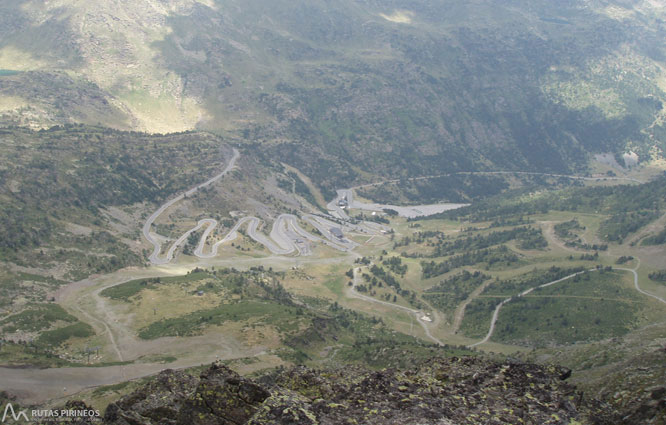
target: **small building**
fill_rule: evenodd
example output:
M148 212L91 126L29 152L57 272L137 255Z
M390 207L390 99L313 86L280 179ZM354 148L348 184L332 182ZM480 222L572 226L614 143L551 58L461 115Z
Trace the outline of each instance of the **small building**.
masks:
M198 296L202 296L204 295L204 291L203 290L199 290L197 293Z
M339 239L343 239L344 237L344 235L341 229L336 227L330 229L331 234Z

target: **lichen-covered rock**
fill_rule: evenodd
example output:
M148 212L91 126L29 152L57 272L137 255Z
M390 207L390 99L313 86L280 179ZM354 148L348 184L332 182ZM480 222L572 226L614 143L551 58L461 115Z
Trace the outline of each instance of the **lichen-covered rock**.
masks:
M171 425L242 425L330 425L353 424L382 425L401 424L441 425L454 424L618 424L622 420L607 404L594 400L588 400L572 386L563 381L571 374L569 370L553 366L541 366L516 362L499 363L472 357L434 359L408 370L391 369L371 371L358 367L322 371L299 367L282 372L266 385L240 376L226 367L216 364L196 378L174 372L163 373L153 383L108 407L104 422L121 425ZM661 389L654 388L654 397L660 399L663 395ZM184 380L182 384L173 383L175 377Z
M646 389L627 405L625 413L623 416L622 424L666 424L666 386L661 385Z
M180 371L166 370L159 373L155 379L139 390L115 403L110 404L107 408L104 417L104 423L119 425L133 425L137 424L164 425L176 424L176 419L184 404L194 393L199 381L195 377Z
M319 423L316 416L313 412L313 407L309 399L295 392L283 388L264 401L263 405L251 419L247 423L247 425L280 425L284 424L297 425L318 425Z
M325 398L326 399L335 397L335 395L348 391L349 385L355 384L352 377L362 376L363 369L351 367L342 370L321 372L301 366L298 366L284 372L277 377L276 382L277 386L295 391L311 399Z
M259 385L248 379L244 378L225 366L214 364L211 368L201 374L199 383L195 392L185 403L178 416L178 423L185 425L233 425L246 423L255 413L260 406L270 395L268 391Z

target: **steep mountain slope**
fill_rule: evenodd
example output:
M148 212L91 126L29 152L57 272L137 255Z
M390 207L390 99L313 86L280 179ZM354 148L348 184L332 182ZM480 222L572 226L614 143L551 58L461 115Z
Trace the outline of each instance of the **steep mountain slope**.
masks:
M663 123L666 76L664 69L664 1L608 1L576 0L557 2L516 0L508 2L438 0L236 1L56 1L25 0L3 5L0 26L0 68L24 72L0 78L0 106L6 121L48 125L56 121L88 122L160 132L195 128L234 133L267 145L280 143L272 152L296 166L324 186L361 179L365 171L382 174L429 174L455 169L496 168L565 170L585 165L587 152L635 150L642 161L661 154L666 138ZM101 103L83 115L80 106L54 99L49 101L20 88L39 71L52 75L65 71L74 84L93 90L82 102ZM331 180L331 166L337 173Z
M565 365L576 371L572 380L582 390L592 397L606 400L617 409L624 412L625 422L650 423L655 414L661 415L662 419L666 417L666 401L663 396L666 392L663 384L666 373L666 341L665 334L666 323L656 323L621 338L614 338L583 346L560 347L556 349L539 350L532 354L532 362L537 357L540 363L556 360L560 364Z
M135 242L139 234L141 214L147 212L146 203L158 202L195 184L204 172L213 173L231 150L217 137L209 134L183 133L165 136L113 131L105 128L78 126L65 126L37 132L16 128L0 130L0 259L20 265L56 269L59 277L78 278L99 272L108 272L124 266L143 264L142 252Z

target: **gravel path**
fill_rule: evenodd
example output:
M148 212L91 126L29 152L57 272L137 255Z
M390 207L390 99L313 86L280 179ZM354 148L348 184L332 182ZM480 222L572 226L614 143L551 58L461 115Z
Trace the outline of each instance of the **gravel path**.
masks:
M476 347L489 341L493 334L500 310L505 304L511 301L515 298L518 298L527 295L536 289L550 286L564 281L584 273L598 270L596 268L575 273L548 283L525 290L516 296L510 297L502 301L495 309L492 316L489 330L484 339L468 346L470 348ZM638 275L637 270L640 266L640 260L639 263L635 269L623 268L613 268L613 270L619 270L631 272L634 276L634 286L637 291L642 294L653 298L665 304L666 304L666 300L662 298L641 289L638 283Z
M358 284L358 275L360 268L354 267L353 272L353 285L348 290L348 294L350 297L373 303L387 306L399 310L404 311L414 316L419 324L422 326L427 337L439 345L445 345L442 341L432 335L428 325L430 322L423 321L424 313L420 310L418 310L373 298L360 293L355 289Z

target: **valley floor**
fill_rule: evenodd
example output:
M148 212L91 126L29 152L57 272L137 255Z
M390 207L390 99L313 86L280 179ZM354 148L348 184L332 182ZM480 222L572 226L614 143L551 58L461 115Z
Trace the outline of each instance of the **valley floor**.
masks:
M177 203L216 182L233 170L239 155L237 150L225 169L210 180L168 201L146 220L142 234L152 247L150 267L134 267L64 285L53 294L56 302L96 331L93 337L69 342L66 349L73 352L96 346L92 362L71 367L30 368L0 367L0 382L24 403L44 404L91 392L91 388L113 385L151 375L166 368L181 369L217 361L238 362L249 372L293 363L284 351L287 335L280 324L263 312L216 323L219 307L234 305L248 295L215 288L214 271L253 270L259 281L275 285L276 276L301 307L312 309L315 304L361 312L386 325L391 330L435 346L462 346L500 353L524 353L544 344L538 326L555 339L545 344L586 344L632 332L635 328L666 319L666 287L649 280L648 273L663 265L664 246L644 246L636 242L665 223L666 214L621 243L612 243L602 250L589 248L605 244L598 236L606 215L565 211L527 214L516 221L496 224L487 219L471 223L442 218L412 221L396 215L383 223L361 221L351 216L361 203L353 199L353 190L338 191L338 197L328 205L331 214L278 215L268 237L260 232L261 220L252 216L240 217L225 236L216 233L217 219L200 219L197 225L178 237L160 236L153 223ZM322 344L298 349L292 354L304 355L312 362L336 364L346 342L324 336ZM575 299L584 310L596 303L612 303L593 318L571 310ZM383 218L388 205L362 204ZM518 302L530 314L515 322ZM197 248L187 256L181 248L186 241ZM606 331L595 334L594 326L607 322ZM340 209L341 199L351 203L352 208ZM573 284L581 278L591 283L584 287ZM568 326L580 335L572 338ZM445 210L466 205L442 206ZM626 258L618 268L618 257ZM409 207L410 214L421 207ZM205 277L193 277L203 270Z

